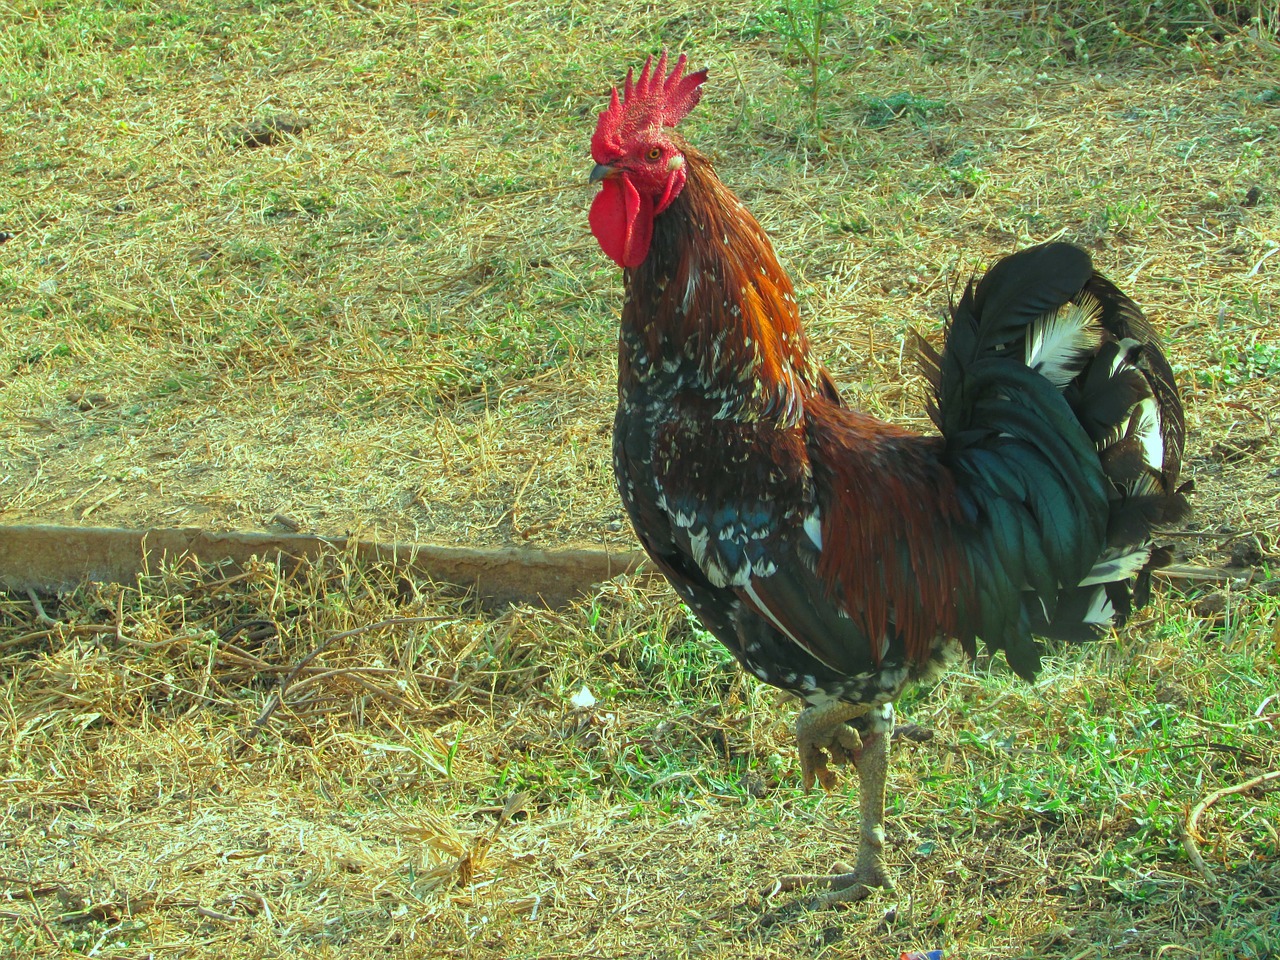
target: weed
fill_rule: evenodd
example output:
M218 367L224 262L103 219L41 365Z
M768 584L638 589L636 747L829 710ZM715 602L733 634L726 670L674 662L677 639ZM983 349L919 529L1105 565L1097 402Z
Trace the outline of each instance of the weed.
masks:
M780 37L786 53L802 66L796 78L798 87L808 104L810 122L815 130L822 128L821 105L824 88L830 75L827 47L835 20L844 14L848 0L782 0L757 14L761 30Z

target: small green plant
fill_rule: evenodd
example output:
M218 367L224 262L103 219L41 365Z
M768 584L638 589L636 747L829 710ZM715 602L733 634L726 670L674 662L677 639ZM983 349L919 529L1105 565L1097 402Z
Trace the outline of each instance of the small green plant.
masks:
M1280 375L1280 346L1273 344L1252 343L1248 345L1232 347L1225 345L1221 348L1218 361L1196 371L1196 380L1202 386L1218 385L1232 387L1251 379L1271 379Z
M1228 323L1225 315L1219 317L1216 327L1208 332L1208 362L1195 367L1193 374L1196 383L1203 387L1221 387L1234 388L1245 382L1258 379L1271 380L1280 376L1280 345L1266 341L1259 342L1257 331ZM1260 304L1254 303L1252 312L1269 322L1270 317Z
M787 52L801 63L802 72L797 82L809 105L810 119L815 129L821 126L820 102L822 90L831 73L825 61L823 48L833 20L844 12L846 0L783 0L775 8L760 14L759 19L766 32L776 33L783 41Z
M1089 219L1093 231L1098 236L1128 229L1140 224L1150 224L1155 218L1157 213L1145 197L1140 197L1130 200L1123 200L1107 203Z

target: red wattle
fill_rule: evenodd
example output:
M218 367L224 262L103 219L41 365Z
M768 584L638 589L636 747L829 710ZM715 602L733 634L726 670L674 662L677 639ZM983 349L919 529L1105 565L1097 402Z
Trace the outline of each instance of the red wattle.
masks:
M590 226L603 251L620 266L633 268L642 263L646 256L651 242L654 216L652 199L639 194L624 173L602 180L600 191L593 202L589 215Z

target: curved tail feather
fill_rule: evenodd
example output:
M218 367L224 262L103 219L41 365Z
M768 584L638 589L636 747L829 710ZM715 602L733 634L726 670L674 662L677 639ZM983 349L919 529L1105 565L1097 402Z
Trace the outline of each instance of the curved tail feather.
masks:
M930 415L945 438L945 454L971 521L965 545L976 590L963 613L970 634L1003 651L1016 672L1030 677L1038 667L1041 650L1032 634L1063 640L1088 640L1147 601L1151 571L1169 562L1169 552L1152 544L1153 529L1181 519L1187 511L1186 488L1177 488L1184 438L1184 415L1173 374L1154 331L1134 302L1096 271L1085 252L1069 244L1052 242L1002 258L953 305L945 345L941 353L921 344L922 367L932 389Z

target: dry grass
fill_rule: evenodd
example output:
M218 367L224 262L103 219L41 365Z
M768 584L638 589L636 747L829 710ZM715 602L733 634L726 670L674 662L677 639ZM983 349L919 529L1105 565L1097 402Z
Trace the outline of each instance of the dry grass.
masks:
M1170 945L1200 956L1271 957L1280 899L1279 793L1222 798L1199 819L1199 845L1216 876L1211 887L1180 854L1178 834L1193 799L1275 768L1277 662L1262 640L1279 622L1274 602L1255 599L1216 627L1157 611L1179 624L1163 641L1147 623L1142 643L1099 646L1056 666L1033 688L996 672L953 677L928 699L908 705L912 719L936 727L934 740L900 747L893 777L891 844L901 890L847 911L800 912L790 897L762 898L769 877L849 853L848 790L826 798L799 795L785 710L689 628L667 600L618 583L584 606L559 614L519 608L495 619L397 580L392 571L333 557L286 581L264 566L232 579L170 572L133 587L88 589L43 612L17 598L0 606L5 732L0 771L7 794L0 815L0 927L16 956L273 956L355 957L894 956L900 948L944 946L961 957L1156 955ZM585 709L571 703L585 682L599 702Z
M607 474L617 276L585 230L587 138L608 86L646 51L670 44L712 67L713 84L687 127L770 231L801 292L816 341L855 403L901 422L919 419L919 392L902 347L908 326L933 324L954 282L1014 246L1059 236L1081 243L1165 328L1187 395L1199 515L1181 541L1190 557L1270 569L1280 548L1277 452L1280 136L1273 27L1169 37L1121 23L1136 39L1066 17L1067 4L866 8L831 30L823 130L809 126L794 64L745 1L604 10L530 2L170 8L132 1L87 7L23 2L1 8L0 229L15 235L0 247L0 520L256 528L282 513L306 529L459 542L629 542ZM1241 591L1168 599L1124 639L1073 655L1029 688L986 666L904 706L939 736L898 751L889 842L901 889L850 910L803 913L757 895L767 877L848 854L848 796L801 797L785 723L791 710L739 675L661 593L619 582L570 612L516 609L496 618L420 584L336 556L290 581L263 567L234 582L173 571L133 587L89 589L36 609L26 597L1 598L0 947L15 956L102 956L883 957L939 945L962 957L1276 957L1280 919L1277 793L1224 794L1197 823L1212 886L1188 860L1179 834L1196 800L1276 769L1277 615L1275 598ZM600 702L578 710L569 699L585 683Z

